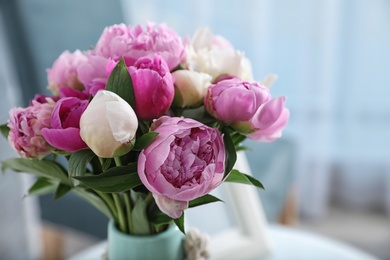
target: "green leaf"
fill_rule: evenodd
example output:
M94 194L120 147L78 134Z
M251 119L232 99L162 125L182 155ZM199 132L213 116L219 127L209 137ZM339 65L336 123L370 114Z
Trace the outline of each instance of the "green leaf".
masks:
M208 194L205 195L196 199L190 201L189 204L189 208L195 207L206 204L214 202L223 201L216 197L212 195Z
M175 223L182 233L185 234L184 219L184 211L181 216L179 218L175 219L174 220Z
M137 132L138 135L142 135L147 133L150 132L150 122L148 121L140 120L139 122L139 126Z
M55 192L56 188L56 184L54 184L45 178L39 177L36 181L30 188L28 191L28 195L42 195L49 194Z
M95 190L106 193L121 192L132 189L142 184L137 172L136 163L132 163L126 166L118 166L110 169L106 171L99 175L91 176L75 176L74 178L78 180L85 185Z
M16 172L29 173L34 174L40 177L43 177L54 180L57 180L65 184L70 184L70 181L67 176L66 172L61 165L56 162L44 160L31 159L21 158L11 158L2 162L2 169L3 173L6 169L10 169Z
M62 197L69 192L72 188L71 186L60 183L59 183L55 193L54 198L56 200Z
M71 177L78 176L82 176L86 173L86 168L89 163L95 156L95 155L92 151L88 149L89 150L81 150L74 153L70 156L68 164L68 168L69 176Z
M140 151L145 148L157 137L158 133L159 132L149 132L145 134L138 138L137 139L133 148L133 150L138 151Z
M135 108L134 92L132 80L128 71L125 63L123 58L122 58L115 67L110 75L106 85L106 90L111 91L117 94L128 103L129 103L132 108Z
M226 160L225 165L225 176L227 176L233 168L237 158L235 147L235 146L231 138L228 128L224 128L223 130L224 136L223 136L225 147Z
M239 133L235 133L231 135L232 139L232 143L233 142L235 146L237 146L243 141L246 139L246 136Z
M138 198L136 202L132 211L132 217L134 225L134 229L132 230L132 234L137 235L147 235L151 233L148 218L146 213L147 207L147 205L145 201L142 197L143 196L138 196Z
M10 129L9 128L7 125L8 124L2 124L4 125L0 125L0 130L2 135L7 139L9 134Z
M249 175L242 173L237 170L233 169L225 180L227 182L234 182L238 183L249 184L253 185L262 189L264 189L264 187L262 183L253 177Z
M156 230L161 230L159 229L163 226L170 225L168 224L172 223L173 219L165 214L161 212L160 212L155 216L154 217L152 221L152 224L155 226Z
M241 151L248 151L253 150L249 147L245 146L236 146L236 152Z
M105 215L109 218L113 218L113 217L109 209L100 197L99 197L93 193L87 191L81 188L77 187L76 187L71 190L75 193L75 194L94 206Z

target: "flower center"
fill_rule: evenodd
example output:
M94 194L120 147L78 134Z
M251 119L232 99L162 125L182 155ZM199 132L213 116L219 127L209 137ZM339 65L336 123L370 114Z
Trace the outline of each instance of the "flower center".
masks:
M186 131L186 133L182 133L181 136L176 138L171 144L171 151L167 159L160 169L167 181L177 188L184 186L182 185L190 186L199 184L202 180L202 174L205 168L210 164L214 163L213 144L213 135L204 130L197 128Z

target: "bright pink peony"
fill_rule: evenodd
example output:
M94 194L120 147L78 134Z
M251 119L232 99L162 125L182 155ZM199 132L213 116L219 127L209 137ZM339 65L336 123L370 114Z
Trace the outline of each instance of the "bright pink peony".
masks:
M79 124L80 118L82 114L85 110L88 105L88 100L81 100L75 97L67 97L59 100L56 104L52 113L51 119L51 123L50 127L45 128L41 130L42 134L48 143L57 149L69 152L74 152L83 149L87 148L87 146L81 138L80 135L80 128Z
M225 163L225 150L222 136L217 129L206 126L201 123L189 118L167 117L163 116L152 124L151 130L159 133L155 140L145 149L141 151L138 161L138 173L142 182L148 190L152 192L156 202L161 211L173 218L179 218L183 210L188 207L188 202L203 195L207 194L221 183L224 177Z
M76 51L72 53L68 51L63 52L57 59L53 65L51 69L47 69L48 89L50 89L54 95L59 95L59 90L64 87L68 87L79 90L83 90L84 88L83 84L80 82L77 70L79 66L86 62L87 62L87 57L80 50L76 50Z
M18 152L20 156L27 158L41 158L50 153L51 151L49 145L43 137L41 131L42 128L50 126L50 121L51 113L54 107L54 101L48 98L46 103L40 103L35 100L32 101L30 106L26 108L16 108L9 110L10 118L8 122L8 126L10 129L8 139L12 147Z
M174 81L172 76L166 63L162 57L156 54L154 56L141 58L136 61L133 66L128 68L133 83L135 102L135 112L140 119L147 120L158 118L167 112L173 101L174 95Z
M224 123L230 125L236 130L247 135L248 138L259 141L270 142L281 136L282 131L288 122L289 112L285 107L285 97L280 97L272 99L268 88L255 82L250 82L242 81L236 77L232 79L223 80L214 85L210 86L204 100L205 109L213 116Z

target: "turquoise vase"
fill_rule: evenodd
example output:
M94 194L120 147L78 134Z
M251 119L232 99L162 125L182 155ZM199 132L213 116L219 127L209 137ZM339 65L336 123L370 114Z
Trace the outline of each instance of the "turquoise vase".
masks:
M108 260L120 260L124 259L135 260L153 260L157 259L178 260L184 260L184 251L183 246L184 234L174 225L173 225L165 231L156 235L138 236L126 234L119 231L115 226L114 221L110 220L108 227Z

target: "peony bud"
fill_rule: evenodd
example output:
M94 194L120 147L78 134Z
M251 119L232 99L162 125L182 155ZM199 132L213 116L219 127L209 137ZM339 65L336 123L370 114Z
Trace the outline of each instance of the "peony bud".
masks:
M100 89L94 97L81 117L80 122L80 136L92 151L98 156L104 158L110 158L120 156L130 151L134 145L135 137L138 126L138 121L136 115L130 105L115 93Z
M237 78L219 81L216 85L211 85L205 98L205 107L208 112L216 118L228 125L242 121L246 122L250 120L256 112L259 106L271 98L268 88L262 86L255 82L253 83L242 81Z
M255 82L251 82L241 81L240 79L234 78L235 79L223 80L209 87L204 101L205 109L213 116L224 123L230 126L242 134L246 134L248 138L258 141L269 142L273 141L281 136L282 131L288 122L289 112L285 107L285 97L272 98L268 88Z
M132 81L134 89L135 105L135 111L138 117L144 120L149 120L158 118L168 111L173 101L174 95L174 89L173 78L170 72L167 64L161 56L155 54L154 56L148 57L143 57L137 60L134 65L128 68Z
M83 100L76 97L65 97L58 100L55 106L51 115L50 122L50 127L44 128L41 131L43 136L48 143L52 146L60 150L69 152L73 152L87 148L87 146L80 137L79 121L82 114L86 108L88 104L88 100Z

